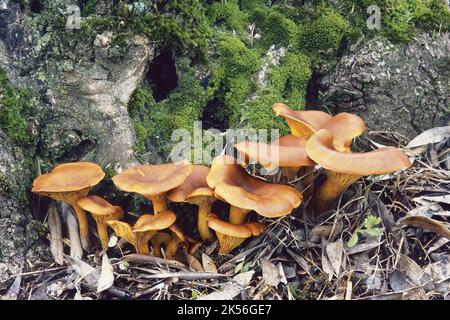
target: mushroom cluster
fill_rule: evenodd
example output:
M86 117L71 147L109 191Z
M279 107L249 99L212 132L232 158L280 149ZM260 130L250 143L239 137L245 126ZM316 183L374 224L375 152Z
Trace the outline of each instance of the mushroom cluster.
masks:
M195 252L203 242L219 241L219 253L228 254L249 238L263 234L267 226L250 218L257 215L267 218L280 218L290 214L301 205L305 197L313 214L322 213L330 208L335 200L344 190L363 176L388 173L408 168L411 164L407 156L397 148L386 147L365 153L352 152L351 147L353 139L363 134L366 128L363 120L356 115L341 113L333 117L321 111L295 111L280 102L272 106L276 115L285 119L291 130L291 134L280 138L271 144L241 142L235 145L243 164L231 155L221 155L214 160L210 168L185 162L151 165L141 165L130 168L113 177L112 181L119 190L140 195L152 203L153 213L142 214L132 225L122 220L125 216L124 210L96 195L88 195L92 188L104 178L105 174L97 164L88 162L68 163L57 166L49 173L36 177L31 192L70 204L76 213L83 248L88 252L92 249L89 234L88 212L97 225L96 231L103 251L108 248L109 239L108 228L112 229L116 235L133 246L138 254L149 254L170 259L178 259L180 252ZM178 217L169 209L168 202L187 203L197 206L197 229L202 242L186 236L176 221ZM244 167L251 162L256 162L268 170L280 169L282 179L288 183L271 183L249 174ZM212 211L214 201L227 202L230 206L227 220ZM314 191L316 167L325 169L327 179ZM290 181L301 181L300 188L289 185Z

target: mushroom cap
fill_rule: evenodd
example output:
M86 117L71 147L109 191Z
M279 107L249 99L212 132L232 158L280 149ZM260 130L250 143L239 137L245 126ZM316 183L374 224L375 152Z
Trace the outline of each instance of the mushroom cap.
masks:
M304 110L296 111L291 109L286 105L282 103L275 103L272 108L275 113L277 117L282 117L287 120L290 128L293 122L298 124L304 127L310 131L310 133L313 133L321 128L324 123L332 118L330 115L324 112L316 110Z
M252 236L252 232L250 229L243 225L237 225L221 220L216 217L212 217L211 214L208 219L208 227L219 233L233 237L242 238L249 238Z
M357 153L341 152L334 150L333 141L333 137L331 133L325 129L321 129L314 134L308 141L306 147L306 151L309 157L326 169L336 172L362 176L381 174L392 172L405 169L411 166L410 160L403 152L396 148L392 147L388 147L375 150L365 153Z
M183 183L192 171L192 166L186 162L181 162L177 163L173 163L156 165L142 165L130 168L115 176L112 179L115 185L121 190L127 192L132 192L140 194L146 197L156 196L166 192L177 187Z
M334 148L338 151L342 152L346 152L350 151L350 146L354 138L355 138L363 134L366 129L366 126L363 120L359 116L348 113L343 112L338 114L326 122L322 125L321 129L326 129L332 134L333 138L333 142Z
M266 229L266 226L260 223L255 222L251 222L244 225L244 226L249 229L252 233L253 236L258 236L262 234Z
M289 167L314 166L315 162L310 159L306 153L305 148L307 140L305 137L299 138L292 135L287 135L275 141L270 145L262 143L248 142L243 142L239 143L234 146L241 154L247 164L250 159L256 161L266 168L271 169L278 167Z
M138 219L133 227L133 232L139 232L154 231L166 229L173 225L176 220L176 216L173 212L169 210L162 211L158 215L146 214L143 215Z
M230 204L239 208L256 211L260 215L270 218L280 217L289 214L292 210L300 205L302 201L302 196L300 192L289 186L277 184L269 184L248 174L242 166L238 164L236 159L227 155L221 155L214 160L209 174L206 179L209 186L214 189L216 196L224 200Z
M89 188L91 188L100 182L104 178L105 174L99 165L89 162L74 162L72 163L67 163L56 166L50 173L41 175L33 181L32 192L40 194L63 193L80 191Z
M190 198L195 197L214 197L214 193L212 189L210 189L206 181L206 177L209 172L209 168L205 166L200 165L196 165L192 167L192 171L185 181L177 187L169 191L167 194L168 199L173 202L188 202Z
M77 203L81 208L95 215L107 216L114 215L123 215L123 210L120 206L116 206L111 204L107 201L101 197L95 195L91 195L78 199Z

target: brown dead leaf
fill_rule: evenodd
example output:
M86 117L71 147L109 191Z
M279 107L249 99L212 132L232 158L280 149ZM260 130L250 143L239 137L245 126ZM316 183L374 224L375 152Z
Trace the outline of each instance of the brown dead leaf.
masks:
M403 224L429 230L449 239L450 239L450 230L441 222L427 217L421 216L408 216L401 218L398 222L399 224Z
M207 255L204 252L202 255L202 261L203 269L207 272L218 273L218 270L216 265L212 259Z

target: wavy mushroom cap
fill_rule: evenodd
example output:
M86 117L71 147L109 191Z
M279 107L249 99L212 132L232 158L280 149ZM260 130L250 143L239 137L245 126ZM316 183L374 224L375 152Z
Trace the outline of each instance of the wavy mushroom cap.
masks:
M333 136L329 131L322 129L315 133L308 141L306 147L306 151L309 157L326 169L336 172L348 174L364 176L389 173L405 169L411 166L410 160L403 152L396 148L388 147L379 149L365 153L345 153L334 150L333 141Z
M366 129L366 126L363 120L359 116L348 113L343 112L338 114L326 122L322 125L321 129L326 129L332 134L333 138L333 142L334 148L338 151L342 152L346 152L350 151L350 146L354 138L358 137L364 133Z
M111 204L104 199L98 196L94 195L90 195L79 199L77 203L81 208L96 215L101 215L108 216L114 214L123 214L123 210L120 206L116 206Z
M237 163L237 160L227 155L218 156L213 162L207 178L207 182L210 187L214 189L216 196L234 206L243 209L253 210L263 216L270 218L280 217L289 214L292 210L300 205L302 200L302 194L290 186L275 184L269 184L248 174L242 166Z
M169 200L175 202L185 202L189 201L189 198L194 197L209 196L214 197L214 192L209 187L206 181L206 177L209 172L209 168L205 166L199 165L194 165L191 173L183 183L174 189L170 190L167 195Z
M186 162L178 162L180 163L175 163L155 165L142 165L130 168L115 176L112 179L115 185L121 190L127 192L132 192L140 194L144 196L155 196L177 187L183 183L190 174L192 170L192 166Z
M105 174L101 168L101 167L94 163L88 162L74 162L72 163L68 163L62 164L56 167L49 173L41 175L33 181L32 192L35 193L51 193L74 192L93 187L97 184L104 178Z
M291 135L287 135L275 141L270 145L262 143L248 142L243 142L239 143L234 146L240 153L242 158L243 158L247 164L250 160L254 160L266 168L271 169L278 167L289 167L314 166L315 162L310 159L306 153L305 148L307 140L306 138L299 138Z
M300 130L302 131L306 130L311 134L320 129L324 123L333 118L328 114L324 112L315 110L304 110L296 111L291 109L286 105L282 103L275 103L272 108L275 113L277 117L282 117L288 121L288 123L292 130L293 125L295 126L304 127L304 130Z
M176 215L170 210L165 211L161 212L157 215L147 214L142 215L136 222L132 229L134 233L135 232L139 232L154 231L166 229L173 225L176 220Z
M244 225L240 225L232 224L228 222L221 220L215 217L210 216L208 220L208 227L217 232L226 235L233 237L240 238L250 238L252 235L252 231Z

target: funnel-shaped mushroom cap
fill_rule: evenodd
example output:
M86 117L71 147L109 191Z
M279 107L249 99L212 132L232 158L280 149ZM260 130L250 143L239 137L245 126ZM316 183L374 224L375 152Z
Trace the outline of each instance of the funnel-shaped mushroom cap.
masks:
M335 116L323 124L322 129L326 129L332 134L333 138L333 142L334 148L338 151L342 152L346 152L350 151L350 146L354 138L359 136L363 134L366 129L365 123L359 116L348 113L340 113Z
M157 215L147 214L142 215L136 222L133 228L133 232L139 232L154 231L166 229L173 225L176 220L176 216L171 210L167 210L162 212Z
M234 146L241 154L241 156L247 164L251 160L255 160L264 167L268 169L273 169L277 167L289 167L314 166L315 162L310 159L306 153L305 148L307 140L306 138L299 138L292 135L287 135L275 141L269 145L263 143L247 142L243 142L239 143Z
M195 197L209 197L207 196L214 197L214 192L209 187L206 181L206 177L209 172L209 168L205 166L199 165L193 166L191 174L188 177L183 183L174 189L170 190L167 195L169 200L175 202L188 202L190 198Z
M291 109L286 105L282 103L275 103L273 106L273 110L277 116L285 119L291 129L292 134L301 137L301 136L308 137L316 131L320 129L325 122L331 119L330 115L324 112L315 110L307 110L295 111Z
M90 195L79 199L77 202L81 208L98 216L102 216L121 215L123 214L123 210L120 206L116 206L111 204L104 199L98 196L94 195Z
M156 165L142 165L130 168L115 176L112 179L115 185L122 191L138 193L146 197L152 197L167 192L167 191L175 188L183 183L192 171L192 166L186 162L181 162L179 163L175 163Z
M214 217L209 216L208 221L208 226L215 231L228 236L239 238L249 238L252 236L252 232L250 229L243 225L238 225L227 222Z
M289 186L274 184L270 184L249 175L242 166L237 163L236 159L226 155L218 156L213 162L207 178L207 183L214 191L217 196L234 206L239 208L256 211L260 215L270 218L280 217L289 214L292 210L300 205L302 200L302 196L300 192Z
M410 160L403 152L396 148L388 147L379 149L365 153L344 153L334 150L333 143L333 136L329 131L322 129L315 133L308 141L306 147L306 151L309 157L326 169L335 172L363 176L387 173L405 169L411 166Z
M88 190L100 182L104 178L105 174L102 170L101 167L94 163L86 162L77 162L73 163L68 163L62 164L54 168L50 173L41 175L34 180L32 190L33 193L44 195L60 201L65 200L60 198L57 194L76 192L84 190Z

